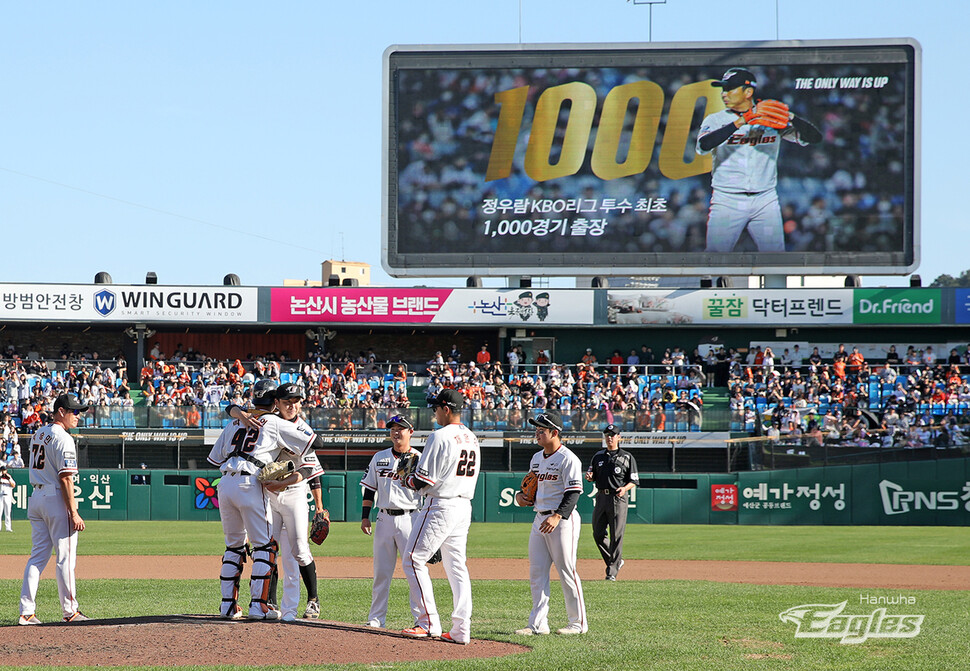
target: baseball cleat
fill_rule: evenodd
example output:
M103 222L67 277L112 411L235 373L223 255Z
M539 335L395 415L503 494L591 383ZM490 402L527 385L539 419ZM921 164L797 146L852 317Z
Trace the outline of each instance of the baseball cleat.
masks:
M318 599L314 598L315 599L308 600L305 612L304 611L303 618L315 619L319 618L320 612L320 607Z
M561 635L570 635L583 634L584 632L580 625L570 625L563 628L558 629L557 633Z
M378 620L374 619L376 620L371 620L365 625L372 628L382 628L381 624Z
M517 635L529 636L536 635L545 635L549 634L549 630L535 630L530 627L525 628L516 630L514 633Z
M22 615L19 617L18 624L26 626L29 625L39 625L43 623L33 614L28 615Z
M414 638L425 638L429 636L429 632L421 626L416 626L402 630L401 634Z
M76 622L87 621L91 619L79 611L77 611L70 615L63 618L65 622L71 623Z
M286 622L295 622L297 618L295 614L287 613L281 617L281 621Z
M280 619L281 615L281 611L274 609L269 609L265 610L259 609L255 610L251 609L248 615L248 619L255 620L276 621Z
M243 619L244 615L241 609L237 607L235 610L229 613L222 614L219 616L223 619L237 621Z
M461 645L468 645L471 641L464 641L464 642L457 640L451 636L450 632L445 632L441 635L440 639L446 642Z
M616 581L616 577L614 576L607 575L605 579L607 581L615 582Z

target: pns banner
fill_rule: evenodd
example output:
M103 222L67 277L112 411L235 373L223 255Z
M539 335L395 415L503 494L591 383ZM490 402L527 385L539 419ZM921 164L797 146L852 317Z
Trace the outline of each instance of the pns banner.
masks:
M382 323L408 324L423 323L466 325L586 325L594 323L593 291L538 289L466 289L410 288L272 288L271 293L271 318L273 322Z

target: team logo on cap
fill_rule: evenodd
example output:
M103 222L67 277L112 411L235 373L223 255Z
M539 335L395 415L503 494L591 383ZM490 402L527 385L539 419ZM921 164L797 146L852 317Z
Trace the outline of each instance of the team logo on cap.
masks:
M105 289L94 294L94 306L96 311L103 316L107 316L114 311L117 304L116 294L109 290Z

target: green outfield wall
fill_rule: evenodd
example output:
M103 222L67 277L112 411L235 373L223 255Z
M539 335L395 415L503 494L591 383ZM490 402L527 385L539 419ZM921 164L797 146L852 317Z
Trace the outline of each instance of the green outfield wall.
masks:
M970 524L970 458L714 474L641 474L641 486L631 494L629 523L689 524L854 525L933 525L960 526ZM216 470L140 470L94 469L80 471L74 492L85 520L219 520ZM473 522L529 522L533 517L532 511L514 506L513 496L524 473L484 472L479 480L473 505ZM358 521L362 496L359 484L363 471L332 472L323 476L323 500L334 521ZM14 518L25 519L30 487L26 469L15 469ZM596 495L589 482L578 507L585 523L590 521Z

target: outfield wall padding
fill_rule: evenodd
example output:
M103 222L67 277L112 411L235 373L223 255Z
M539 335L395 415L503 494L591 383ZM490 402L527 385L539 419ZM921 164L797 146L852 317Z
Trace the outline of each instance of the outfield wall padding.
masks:
M703 474L658 473L641 475L641 486L631 493L628 523L681 524L850 525L910 525L961 526L970 524L970 458L729 473ZM217 492L218 470L137 470L87 469L79 471L75 492L83 518L91 520L218 520ZM534 515L533 511L515 506L512 500L524 473L485 472L480 475L473 505L473 522L530 522ZM334 521L359 521L361 505L361 471L330 472L322 476L323 501ZM14 519L25 519L30 486L26 469L15 469ZM596 495L591 483L587 483L578 505L584 524L590 522Z

